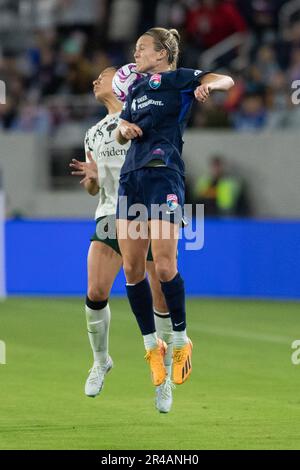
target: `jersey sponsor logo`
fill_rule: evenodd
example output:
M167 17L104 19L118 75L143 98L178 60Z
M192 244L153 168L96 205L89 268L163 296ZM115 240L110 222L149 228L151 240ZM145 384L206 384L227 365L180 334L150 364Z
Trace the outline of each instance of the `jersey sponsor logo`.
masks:
M124 149L117 149L113 148L111 149L109 151L109 149L101 151L99 154L100 157L123 157L125 158L127 151Z
M161 84L161 80L162 78L160 74L155 74L153 75L152 75L149 81L149 84L152 89L157 89L159 88Z
M131 110L135 112L137 110L145 108L151 105L158 106L164 106L164 103L160 100L158 100L148 99L147 95L144 95L144 96L138 99L133 99L131 106Z
M139 104L144 102L148 100L148 99L147 95L143 95L142 97L136 99L137 103Z
M173 194L168 194L167 197L167 205L170 211L173 212L177 208L178 204L178 199L177 195Z
M136 99L133 99L132 103L131 108L133 111L136 111Z

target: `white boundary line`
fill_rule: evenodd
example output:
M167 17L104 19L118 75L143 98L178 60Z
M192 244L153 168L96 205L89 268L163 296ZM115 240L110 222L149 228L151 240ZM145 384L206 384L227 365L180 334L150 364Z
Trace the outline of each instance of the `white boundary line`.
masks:
M0 187L0 300L4 300L6 297L6 286L5 265L5 197L4 192Z

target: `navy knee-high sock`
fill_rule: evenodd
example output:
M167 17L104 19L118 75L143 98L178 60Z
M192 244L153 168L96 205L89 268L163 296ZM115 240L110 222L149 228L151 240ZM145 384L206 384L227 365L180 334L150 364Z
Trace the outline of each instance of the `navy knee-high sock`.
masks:
M184 282L180 275L179 271L174 278L170 281L164 282L161 281L161 287L169 310L174 331L182 331L186 329L186 322L185 299L185 293Z
M145 278L144 280L135 285L126 285L127 294L131 308L133 312L136 317L138 324L143 335L154 333L155 331L152 294L148 280Z

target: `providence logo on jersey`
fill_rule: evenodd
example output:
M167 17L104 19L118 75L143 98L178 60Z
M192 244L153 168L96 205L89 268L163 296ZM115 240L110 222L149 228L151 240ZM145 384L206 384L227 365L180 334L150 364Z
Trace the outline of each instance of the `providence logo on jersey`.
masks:
M127 153L126 149L120 149L113 147L113 148L100 151L99 155L104 158L105 157L121 157L125 158Z
M160 74L155 74L153 75L152 75L149 81L149 84L152 89L156 89L160 87L162 78Z

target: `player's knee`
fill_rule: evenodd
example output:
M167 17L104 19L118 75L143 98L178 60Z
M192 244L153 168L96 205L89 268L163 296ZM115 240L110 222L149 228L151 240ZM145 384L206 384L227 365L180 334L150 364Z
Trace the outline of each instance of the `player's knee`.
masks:
M135 284L143 280L145 276L145 268L142 264L138 263L133 263L129 261L123 261L123 266L127 283L130 283Z
M88 291L88 296L91 301L96 302L102 301L107 299L109 297L109 293L108 290L100 286L89 286Z
M173 261L166 257L162 257L155 261L155 267L157 275L160 280L161 281L165 282L170 280L175 276L176 272L176 266L175 268Z

